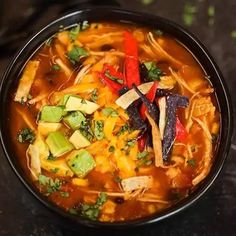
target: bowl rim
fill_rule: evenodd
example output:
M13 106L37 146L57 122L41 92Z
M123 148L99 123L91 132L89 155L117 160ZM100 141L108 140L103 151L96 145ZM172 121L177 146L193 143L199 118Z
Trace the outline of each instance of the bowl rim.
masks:
M4 85L14 66L24 52L41 34L62 21L85 13L100 12L100 14L106 12L123 15L130 16L144 17L146 19L155 19L158 23L166 25L178 31L191 41L203 54L210 64L220 82L220 85L223 91L223 96L226 102L227 118L228 125L227 130L227 139L224 140L225 144L223 153L217 168L215 170L212 174L213 164L211 168L211 171L197 189L187 197L173 206L163 211L147 217L121 222L101 222L88 220L78 216L73 216L72 214L68 213L49 201L30 183L26 176L21 175L18 167L13 163L12 159L7 150L3 136L2 129L2 119L0 119L0 140L5 156L14 172L31 194L35 197L49 209L66 219L69 219L81 225L92 227L102 227L119 229L147 225L163 220L184 210L194 203L210 188L222 169L228 154L231 142L233 127L233 116L232 118L233 111L230 97L226 83L219 69L214 60L204 45L199 40L199 39L187 30L178 24L163 17L156 15L142 12L111 7L106 7L91 7L83 8L60 17L53 21L52 21L36 33L29 39L28 39L10 62L2 78L0 86L0 103L2 103ZM132 18L131 22L137 23ZM72 24L67 25L71 26Z

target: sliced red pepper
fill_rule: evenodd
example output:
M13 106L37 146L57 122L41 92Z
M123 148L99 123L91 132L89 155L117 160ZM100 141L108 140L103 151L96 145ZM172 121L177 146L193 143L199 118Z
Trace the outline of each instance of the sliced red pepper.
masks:
M125 78L126 84L130 89L132 88L132 84L134 84L138 86L141 82L140 81L139 64L138 57L138 45L136 40L130 32L126 31L124 33L124 44L125 60L124 65L125 63Z
M103 69L101 73L99 73L99 77L105 85L106 84L113 92L118 93L121 88L123 87L124 83L124 78L122 73L116 70L113 66L106 64L104 64Z
M140 152L143 152L145 147L146 141L146 136L145 135L143 136L139 139L138 140L138 148Z
M153 102L155 98L156 93L158 86L158 81L154 81L154 83L147 94L146 93L146 97L150 100L149 101ZM143 120L144 119L146 118L145 111L146 113L146 107L143 103L140 110L140 114Z
M185 140L187 136L187 132L185 128L180 121L178 117L176 119L176 140L179 141L183 141Z

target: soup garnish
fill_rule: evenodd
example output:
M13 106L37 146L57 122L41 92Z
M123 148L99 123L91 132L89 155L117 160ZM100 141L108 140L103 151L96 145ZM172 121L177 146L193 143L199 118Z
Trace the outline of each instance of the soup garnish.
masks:
M201 67L190 52L174 38L164 32L156 34L157 30L137 25L101 22L95 23L82 22L72 29L60 31L44 44L27 63L19 79L18 87L14 93L11 103L9 116L14 147L22 167L41 193L47 196L49 200L72 214L93 220L114 222L140 218L163 211L189 195L200 182L208 175L213 161L220 124L219 111L215 103L214 91Z

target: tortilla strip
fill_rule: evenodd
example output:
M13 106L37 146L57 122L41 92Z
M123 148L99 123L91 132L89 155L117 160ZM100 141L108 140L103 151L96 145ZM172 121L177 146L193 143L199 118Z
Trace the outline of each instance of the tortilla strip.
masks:
M145 112L147 118L152 128L152 132L153 146L155 157L155 166L158 167L162 167L164 166L162 154L162 145L160 132L158 127L154 120L151 117L148 113L149 112Z
M23 74L19 82L19 85L15 96L14 101L21 102L26 102L32 85L34 81L36 73L38 69L40 62L38 61L29 61L26 66L23 72Z

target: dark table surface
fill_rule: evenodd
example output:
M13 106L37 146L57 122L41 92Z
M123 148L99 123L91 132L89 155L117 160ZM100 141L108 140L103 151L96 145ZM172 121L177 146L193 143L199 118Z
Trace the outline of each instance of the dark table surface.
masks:
M182 25L186 23L183 19L183 9L187 2L195 6L193 13L194 18L190 17L193 22L188 28L192 32L205 44L221 69L229 88L234 108L236 107L236 95L235 91L236 85L236 38L231 33L236 30L236 0L188 0L159 0L155 1L147 0L119 0L115 1L89 1L89 4L96 5L105 2L124 8L147 12L166 17ZM162 222L141 229L122 232L112 232L113 234L134 235L231 235L236 235L236 136L234 132L231 148L228 157L227 161L220 175L208 192L194 205L187 209L183 212ZM94 235L99 233L97 231L81 228L76 232L70 229L67 224L56 216L37 201L25 188L13 172L4 156L2 149L0 149L0 235L18 236L23 235L47 236L51 235L55 236L70 235ZM8 22L13 33L15 29L22 34L16 36L14 40L0 48L0 79L15 50L23 43L25 34L35 32L59 15L69 9L67 4L74 9L76 1L67 0L62 3L43 8L35 15L37 20L25 26L23 31L20 29L19 22L23 22L20 17L25 17L31 14L34 9L31 7L32 1L36 3L40 1L20 0L16 1L10 0L5 1L0 0L0 39L1 37L1 32ZM208 11L213 5L215 9L214 17L210 17ZM78 1L78 7L86 6L86 1ZM10 39L11 34L9 33L6 40ZM236 117L234 113L234 121Z

